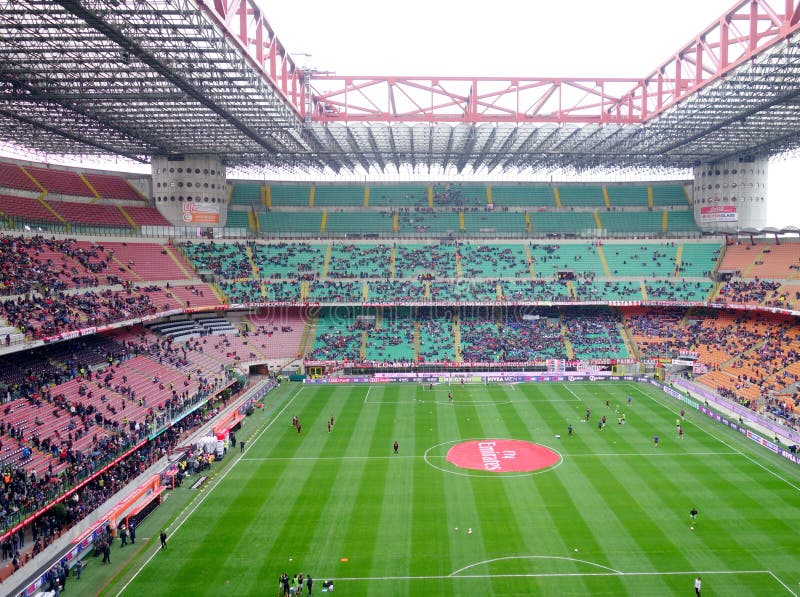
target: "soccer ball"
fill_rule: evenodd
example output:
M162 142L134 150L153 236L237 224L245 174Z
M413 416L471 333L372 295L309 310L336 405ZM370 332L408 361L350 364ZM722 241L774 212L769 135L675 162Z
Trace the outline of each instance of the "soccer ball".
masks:
M693 525L692 527L691 525L690 530L692 530L693 532L694 528Z

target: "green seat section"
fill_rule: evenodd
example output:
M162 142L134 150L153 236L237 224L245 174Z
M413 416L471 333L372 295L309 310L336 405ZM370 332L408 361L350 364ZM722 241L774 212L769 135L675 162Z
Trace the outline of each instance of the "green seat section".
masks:
M635 281L576 281L574 285L577 300L582 301L639 301L643 300L640 283Z
M451 321L443 317L433 317L429 318L420 318L420 360L423 362L451 362L455 360L455 351L453 327Z
M231 205L243 205L241 206L261 205L261 185L257 183L245 182L235 182L233 186L231 197Z
M392 318L383 318L380 329L371 328L368 333L365 357L366 361L391 362L414 362L414 320L407 316L400 316Z
M378 233L385 234L392 233L393 228L392 215L388 213L383 213L378 211L366 210L353 210L337 212L333 211L328 212L325 228L325 232L342 234L343 233L366 234Z
M647 295L649 301L685 301L702 302L706 301L713 286L712 281L647 280L645 284Z
M431 301L448 301L457 302L468 301L478 302L497 301L496 283L492 282L485 282L450 281L446 282L430 282Z
M250 225L248 215L249 211L240 211L228 210L226 226L228 228L240 228L249 229Z
M671 184L652 184L653 198L653 202L654 206L671 206L676 205L683 206L687 205L687 198L682 185L677 183Z
M518 206L555 207L555 199L552 186L544 185L502 185L492 186L492 201L497 207L514 206Z
M699 232L700 230L695 221L693 211L670 211L668 218L668 232L672 233L679 232Z
M354 185L317 185L315 192L314 207L319 208L342 207L356 207L363 206L364 202L365 187Z
M462 353L462 359L466 362L520 362L547 359L565 359L567 355L561 334L559 320L555 318L524 319L516 318L509 318L503 321L494 321L479 317L461 318L460 322Z
M370 184L369 207L428 207L428 190L427 186L421 185L383 185L377 184L373 186Z
M624 185L606 185L606 190L608 194L611 207L648 207L648 186L634 185L622 184Z
M252 281L224 281L219 283L222 291L229 299L233 303L260 302L300 302L300 282L250 280ZM266 294L262 293L262 286Z
M498 233L502 234L507 233L518 235L526 232L525 214L520 212L482 211L474 212L470 210L464 213L465 232L468 234L489 234Z
M273 210L265 213L259 213L259 223L262 234L277 233L306 233L319 234L321 225L321 212L317 211L291 211L289 212Z
M462 244L458 246L461 265L462 277L469 278L502 278L529 277L529 270L524 245L482 244Z
M310 282L309 289L308 300L313 302L330 303L362 303L362 289L363 285L362 282L334 280L319 281Z
M311 245L307 243L275 243L271 244L258 244L253 247L253 261L259 269L261 277L274 279L308 277L313 278L320 274L326 250L325 245Z
M529 280L525 281L511 280L503 280L501 283L502 295L504 300L513 301L544 301L561 302L570 300L569 290L565 283L540 280Z
M270 187L271 204L273 208L278 207L309 207L310 185L306 184L272 184Z
M459 215L457 212L401 212L398 217L399 232L409 234L457 234L461 233Z
M594 230L597 228L593 213L585 212L529 212L533 232L541 234L558 234L574 236L585 230Z
M286 301L291 302L296 302L301 300L301 286L299 281L279 281L269 280L264 282L263 286L266 293L266 300L282 302Z
M705 277L710 278L719 256L722 248L719 243L684 243L682 251L681 262L679 266L679 271L675 274L680 277Z
M562 207L606 207L601 185L565 185L563 186L557 186Z
M363 279L376 278L386 279L390 277L391 246L387 244L348 244L336 243L332 245L327 275L330 278L359 278Z
M253 280L249 281L218 281L220 289L228 299L230 303L246 303L263 302L267 300L261 293L261 280Z
M320 316L316 326L316 332L312 350L309 356L311 360L330 361L341 361L345 360L356 361L360 360L360 353L362 341L362 332L367 326L357 322L351 317L343 317L339 314L334 312L324 312Z
M450 244L426 245L398 244L396 248L395 261L395 278L415 278L433 275L437 277L451 278L455 277L456 267L455 246Z
M600 217L603 228L611 232L662 234L662 212L606 212L604 211L600 213Z
M244 245L237 243L193 243L185 242L180 245L181 250L197 271L209 270L219 277L227 279L252 278L253 274L251 266L244 249Z
M368 282L368 302L387 303L392 303L417 302L425 300L424 294L425 288L421 282L409 280L389 280L379 281L376 280Z
M440 184L433 185L433 202L435 207L485 207L487 204L487 187L483 185L452 183Z
M562 244L548 243L530 243L530 251L536 278L552 279L560 272L572 272L576 274L590 274L596 276L604 276L604 270L595 246L591 244L566 243Z
M663 277L670 277L674 275L677 246L673 244L605 244L603 250L611 276L648 277L654 278Z
M617 325L620 320L616 313L606 308L599 308L593 313L574 313L564 317L566 335L572 345L576 359L581 360L618 358L629 358L629 354L625 346Z

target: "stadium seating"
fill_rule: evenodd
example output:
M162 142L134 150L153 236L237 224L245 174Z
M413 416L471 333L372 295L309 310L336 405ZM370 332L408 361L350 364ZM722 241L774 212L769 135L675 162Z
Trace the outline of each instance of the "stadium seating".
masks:
M555 207L555 200L552 186L519 184L521 185L495 185L491 187L492 200L498 207L513 206L526 207L530 206L535 207Z
M603 229L608 231L612 235L623 233L629 234L635 230L643 234L656 235L661 235L662 231L663 217L662 212L644 212L640 211L632 212L613 211L605 212L599 212L599 217Z
M385 244L376 245L366 244L350 244L334 243L331 247L330 258L327 275L331 278L359 278L363 279L378 278L385 279L391 276L391 258L392 250L390 246Z
M604 208L606 205L602 187L598 185L558 185L557 189L562 207L589 207Z
M367 235L380 234L390 234L393 229L393 219L391 214L376 211L360 210L353 211L328 211L323 232L330 233L336 233L340 235L355 234Z
M365 360L380 362L414 362L414 336L415 324L413 320L405 315L381 320L380 329L376 326L370 328L367 333L367 340L365 348Z
M499 236L510 235L519 236L525 234L526 230L526 225L524 213L520 212L504 212L480 210L482 211L469 211L464 213L464 231L468 234L473 235L484 236L495 235Z
M560 272L572 272L576 274L595 276L605 276L603 265L595 245L568 243L559 244L551 243L532 243L529 248L532 260L533 269L537 278L553 278Z
M675 272L675 263L677 252L677 246L672 243L668 244L629 244L604 244L603 251L611 276L671 277Z
M162 226L167 227L171 225L161 214L157 209L152 207L132 206L125 206L123 209L132 219L136 226Z
M654 184L652 187L653 206L680 206L688 204L687 196L681 184Z
M314 206L318 208L359 207L364 205L365 190L364 186L350 185L318 185L315 190Z
M9 195L0 195L0 214L13 219L20 219L34 223L56 223L60 222L57 216L41 202L34 198L24 197L20 197Z
M0 187L5 188L33 192L39 194L42 190L20 167L15 164L0 162Z
M428 200L428 187L420 185L370 185L369 192L369 207L387 207L391 208L408 207L426 207L429 205Z
M113 199L142 202L146 199L130 185L124 177L98 173L85 173L84 177L98 195L104 199Z
M297 233L319 235L321 230L322 218L322 213L318 211L289 211L285 212L273 211L258 214L259 226L262 234L277 233Z
M466 277L490 278L529 277L530 273L524 245L480 244L461 243L457 250L460 258L461 276Z
M31 166L26 166L25 169L49 194L54 194L79 197L97 198L96 196L77 173L66 170L59 170L41 167Z
M447 244L428 245L398 244L396 248L395 261L395 270L402 273L402 277L413 278L429 275L433 275L438 277L451 278L455 277L456 269L455 245Z
M288 206L295 207L305 207L309 206L311 187L310 185L282 185L274 184L269 186L269 194L272 207L284 207Z
M528 212L532 230L537 235L550 235L575 236L585 231L594 231L597 227L593 213L585 212Z
M324 261L325 247L318 245L313 245L305 243L275 243L273 244L257 244L252 247L254 264L259 268L261 278L315 277L320 274Z
M648 207L648 187L631 184L621 184L619 185L607 185L606 189L609 199L610 206L615 207Z
M230 205L244 206L261 205L262 186L260 184L241 181L236 181L232 186L231 200Z

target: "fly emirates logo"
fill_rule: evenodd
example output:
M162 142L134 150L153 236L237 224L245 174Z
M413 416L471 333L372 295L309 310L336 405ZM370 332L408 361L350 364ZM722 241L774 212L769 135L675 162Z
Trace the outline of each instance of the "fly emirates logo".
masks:
M516 457L516 451L510 450L505 450L498 453L496 450L496 442L479 442L478 446L484 466L484 469L488 471L499 472L503 470L502 464L501 460L514 460Z

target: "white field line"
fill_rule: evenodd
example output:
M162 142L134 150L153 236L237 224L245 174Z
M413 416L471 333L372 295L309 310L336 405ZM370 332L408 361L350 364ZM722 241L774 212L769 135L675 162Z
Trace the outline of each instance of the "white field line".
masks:
M190 502L181 512L178 516L179 521L175 526L169 529L171 535L180 529L184 522L189 519L199 506L212 494L214 489L218 486L242 459L244 457L240 457L225 470L202 495L198 493L199 501L196 497L197 502ZM263 428L253 439L249 439L248 443L256 442L272 425L283 413L303 390L306 386L303 386L290 398L284 406ZM159 548L151 554L125 584L121 588L116 595L120 596L138 575L161 550ZM194 503L194 505L188 512L186 511Z
M692 426L724 445L750 462L781 481L798 492L800 492L800 487L741 451L727 442L717 435L700 426L690 421L689 422ZM629 387L635 390L660 406L679 416L679 411L672 408L658 401L652 396L635 386L628 384ZM701 412L699 416L706 417Z
M239 460L256 462L271 461L335 461L358 460L384 460L437 458L442 459L447 455L432 455L396 455L378 456L325 456L303 457L294 456L282 457L243 457ZM688 456L740 456L738 452L693 452L673 453L662 452L658 453L600 453L570 454L567 458L593 458L626 457L682 458Z
M370 392L372 388L372 385L369 385L364 399L364 404L367 404L367 402Z

